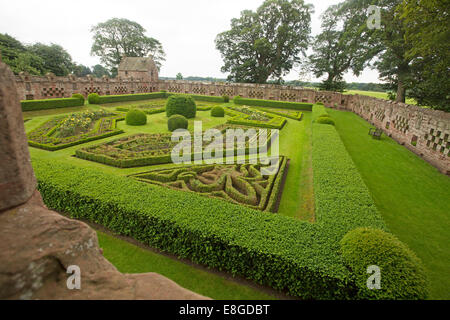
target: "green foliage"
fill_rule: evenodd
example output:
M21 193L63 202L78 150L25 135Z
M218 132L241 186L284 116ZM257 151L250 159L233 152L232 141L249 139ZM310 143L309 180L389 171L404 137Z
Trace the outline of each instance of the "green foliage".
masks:
M181 115L189 119L191 118L195 118L196 114L196 104L192 96L184 95L171 95L168 99L166 105L166 113L167 117L171 117L171 116L176 114Z
M170 116L167 123L168 123L168 130L172 132L178 129L187 129L188 127L188 122L187 118L180 114L175 114L171 116Z
M100 103L100 98L99 94L95 93L90 93L88 96L88 100L89 104L100 104L101 102Z
M28 47L29 51L37 56L41 57L43 61L43 67L47 72L51 72L57 76L65 76L71 73L74 65L72 59L70 55L64 48L59 45L55 44L47 45L40 43L36 43Z
M168 94L164 92L155 92L153 93L149 93L131 94L117 95L113 95L99 96L98 104L103 104L112 103L123 102L134 101L145 100L156 99L165 98Z
M332 119L328 116L321 116L316 119L316 123L320 124L324 124L333 125L334 127L335 123L333 119Z
M104 76L111 77L111 75L107 69L101 65L99 64L98 64L92 67L92 75L97 78L101 78Z
M403 243L394 236L379 229L367 228L358 228L347 233L341 241L341 248L342 256L346 264L352 272L354 276L359 290L358 294L358 298L365 299L409 299L425 299L427 296L427 285L426 276L421 262L414 253ZM372 265L379 266L381 273L381 289L375 290L369 290L367 287L367 280L369 276L367 272L367 268Z
M146 30L138 23L127 19L112 18L93 27L91 31L94 35L94 41L91 50L92 54L100 57L102 63L117 73L117 68L123 56L134 57L147 57L150 53L158 68L160 68L161 64L165 59L165 54L161 43L155 39L145 35Z
M176 78L176 80L183 80L183 75L181 73L177 73Z
M237 107L230 106L226 108L225 113L232 117L227 120L227 123L231 124L251 126L257 127L277 129L282 129L287 122L285 118L273 115L268 115L263 111L259 111L255 109L251 109L245 106L241 108Z
M223 95L222 97L224 102L227 103L231 100L230 99L228 95Z
M147 118L146 114L142 111L137 109L133 109L129 111L128 111L126 115L126 123L127 125L138 126L145 125L147 122Z
M200 95L190 94L190 95L194 100L199 101L214 102L218 103L222 103L224 102L224 98L223 97L215 96Z
M78 98L60 98L58 99L53 99L31 100L22 100L21 103L22 111L35 111L40 110L60 108L71 107L84 106L84 99L82 100Z
M219 106L216 106L211 109L211 116L214 117L223 117L225 116L225 112L224 108Z
M301 0L267 0L254 12L250 10L243 10L239 18L232 19L230 30L218 34L215 41L216 47L220 52L224 60L224 64L221 69L223 73L230 73L228 79L235 82L264 83L270 78L279 80L291 70L295 64L300 62L300 57L307 51L310 34L310 17L312 8Z
M73 67L73 74L78 77L85 77L88 75L92 74L92 72L90 68L81 64L74 64Z
M290 102L270 100L253 99L243 98L239 97L241 96L236 96L233 101L236 104L241 105L258 106L262 107L279 108L286 109L301 110L312 111L312 104L308 103Z
M83 105L84 104L85 99L83 95L78 93L74 93L76 94L72 94L72 98L75 98L83 101Z

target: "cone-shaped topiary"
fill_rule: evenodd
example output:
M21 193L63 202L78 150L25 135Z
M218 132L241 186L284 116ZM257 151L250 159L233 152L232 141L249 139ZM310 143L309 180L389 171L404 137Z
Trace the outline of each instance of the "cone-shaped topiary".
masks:
M135 109L131 109L133 110L128 111L126 115L126 123L127 125L136 126L145 125L147 122L147 117L145 113L143 111Z
M222 108L224 107L216 106L211 109L211 116L214 117L224 117L225 113L224 109Z
M168 98L166 105L166 112L167 118L177 114L182 115L187 118L195 118L196 114L196 104L194 100L191 96L185 95L173 95Z
M188 121L184 116L180 115L172 115L168 120L168 130L172 132L176 130L177 129L187 129L188 127Z
M425 299L427 296L427 281L421 261L407 246L391 234L379 229L367 228L357 228L347 233L340 242L342 257L346 265L352 272L358 288L358 298L363 299ZM368 271L368 266L377 266L380 270L380 289L368 289L368 280L371 275Z
M99 104L100 100L100 98L98 94L96 93L90 93L88 96L88 100L89 104Z

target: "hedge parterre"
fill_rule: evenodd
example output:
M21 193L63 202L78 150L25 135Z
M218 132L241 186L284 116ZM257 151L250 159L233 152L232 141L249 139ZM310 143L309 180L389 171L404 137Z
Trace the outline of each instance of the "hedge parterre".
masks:
M158 133L156 134L138 134L122 138L101 144L80 149L76 151L76 156L83 159L98 162L116 167L125 168L168 163L172 162L171 154L172 149L180 143L171 141L172 133ZM259 138L260 130L256 129L254 135L246 139L245 150L235 146L233 154L237 155L238 150L244 150L246 154L255 150L250 150L251 143ZM249 127L224 124L214 128L224 133L229 129L238 129L249 130ZM267 130L267 142L263 148L269 148L271 139L271 131ZM226 139L223 140L223 153L226 157ZM215 141L209 143L203 141L203 149L209 145L215 143ZM192 145L191 151L192 159L194 159L195 155ZM215 152L212 152L213 157Z
M232 116L226 121L230 124L243 125L275 129L282 129L286 122L285 118L274 115L270 115L264 112L249 108L246 106L227 106L225 111L227 115Z
M261 169L267 168L271 165L253 164L234 164L232 165L220 164L189 166L184 166L175 168L156 170L137 174L130 176L140 181L154 184L182 191L194 192L206 196L219 198L230 202L244 205L259 210L273 211L280 191L280 181L285 173L286 159L283 156L274 163L273 169L277 168L272 175L264 175Z
M75 113L70 115L54 117L27 134L28 142L30 146L52 151L58 150L72 146L107 137L123 133L123 131L116 128L116 121L124 120L124 116L102 110L100 110L102 111L88 111L81 113Z
M271 100L253 99L243 98L237 95L233 100L234 103L240 105L256 106L263 107L275 108L288 109L298 110L311 111L313 106L314 105L309 103L291 102Z

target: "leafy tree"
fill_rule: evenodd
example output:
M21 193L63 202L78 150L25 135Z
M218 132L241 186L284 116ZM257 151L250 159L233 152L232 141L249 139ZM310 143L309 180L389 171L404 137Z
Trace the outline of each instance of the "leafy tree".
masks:
M84 77L90 74L92 74L92 72L90 68L81 64L77 65L74 65L73 70L73 74L74 74L78 77Z
M111 76L107 69L101 65L99 64L98 64L92 67L92 73L94 77L100 78L106 75L106 76L111 77Z
M270 78L275 79L280 79L290 71L294 66L300 62L300 55L305 55L310 39L310 24L312 7L305 4L303 0L266 0L256 11L246 10L241 12L240 18L231 19L231 29L221 33L216 37L215 43L224 60L224 64L221 68L222 72L229 72L228 80L237 82L264 83Z
M91 49L91 54L100 57L102 63L111 69L112 73L117 74L117 68L123 56L134 57L140 57L151 56L159 69L162 63L165 59L165 55L161 43L155 39L145 35L146 30L139 23L124 19L114 18L98 24L91 29L94 34L94 42Z
M377 47L370 44L370 34L361 32L359 28L353 27L358 21L353 20L353 17L349 18L345 16L345 11L342 10L342 4L337 4L329 7L321 16L322 24L322 32L315 38L313 46L314 52L309 58L309 63L312 71L316 77L327 76L320 86L320 90L325 90L343 92L346 86L343 80L343 75L347 70L352 70L354 74L358 76L372 58L379 50Z
M178 73L176 76L176 80L183 80L183 77L181 73Z
M59 45L55 44L46 45L41 43L37 43L28 47L29 51L30 52L42 58L44 64L44 68L47 72L51 72L58 76L65 76L69 74L73 69L74 64L70 55L66 50Z
M416 99L419 105L427 105L440 110L450 111L450 35L450 26L448 22L450 11L450 1L446 0L421 0L420 2L416 1L404 1L398 9L400 14L405 32L405 39L410 44L409 49L406 53L407 57L412 60L410 66L411 74L408 80L408 85L410 88L409 96Z

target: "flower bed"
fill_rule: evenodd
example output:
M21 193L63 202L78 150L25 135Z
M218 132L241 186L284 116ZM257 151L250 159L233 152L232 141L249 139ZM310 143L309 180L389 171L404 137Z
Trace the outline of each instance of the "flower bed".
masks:
M233 124L260 127L276 129L282 129L286 122L284 118L253 109L246 106L227 106L225 110L226 114L233 118L228 119L226 123Z

